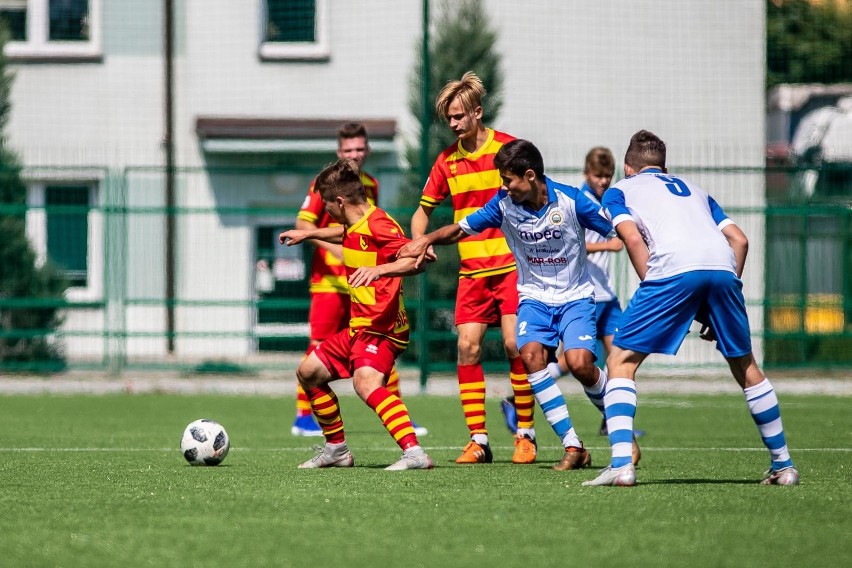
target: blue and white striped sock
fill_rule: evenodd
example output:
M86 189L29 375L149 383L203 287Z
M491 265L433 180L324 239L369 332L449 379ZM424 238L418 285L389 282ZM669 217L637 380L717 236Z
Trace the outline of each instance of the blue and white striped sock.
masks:
M783 427L780 415L780 408L776 394L768 379L764 379L760 384L743 389L749 410L765 445L770 451L773 470L779 470L793 465L786 443Z
M580 443L573 426L564 397L546 368L537 372L528 375L528 379L535 396L548 422L566 447L570 446L579 447Z
M618 468L632 463L632 451L633 425L636 412L637 402L636 385L634 381L626 378L610 378L607 383L604 398L605 414L609 438L612 449L611 467Z
M594 406L605 416L604 395L608 378L605 369L599 367L599 378L595 385L591 387L583 387L587 396Z

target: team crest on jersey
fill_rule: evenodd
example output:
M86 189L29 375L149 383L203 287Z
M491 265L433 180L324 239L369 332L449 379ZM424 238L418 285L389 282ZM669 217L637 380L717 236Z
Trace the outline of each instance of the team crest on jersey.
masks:
M457 167L456 163L450 163L449 166L449 170L452 175L455 176L457 171Z
M552 225L559 225L563 224L564 219L563 215L560 210L556 210L551 211L549 215L549 219Z
M362 236L361 234L359 243L362 250L367 250L368 246L368 242L367 241L363 235Z

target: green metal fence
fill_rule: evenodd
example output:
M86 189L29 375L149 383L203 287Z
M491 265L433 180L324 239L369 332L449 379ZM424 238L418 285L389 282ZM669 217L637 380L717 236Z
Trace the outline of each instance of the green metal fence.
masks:
M307 343L309 247L283 247L277 243L278 232L292 226L311 173L294 169L183 169L176 171L176 203L167 208L163 169L141 167L120 172L90 167L85 175L76 172L30 173L27 205L0 204L0 219L23 218L38 263L51 262L60 266L70 288L59 298L0 295L0 341L42 337L61 349L61 357L53 359L3 357L0 366L5 371L55 371L65 369L90 369L116 373L126 370L157 369L236 372L295 368ZM852 304L852 210L842 196L832 195L833 203L756 207L730 197L719 202L753 240L746 290L756 349L768 366L848 365L852 356ZM423 275L405 279L405 300L412 323L412 342L400 364L419 368L424 379L431 373L454 371L457 345L452 323L458 260L452 246L439 250L441 259ZM715 186L725 186L733 195L763 190L766 171L696 168L689 174L718 198ZM690 334L677 358L652 358L649 368L690 372L700 368L720 368L724 363L712 347ZM378 172L386 208L406 228L413 210L398 184L400 171ZM13 311L59 309L64 322L56 329L10 328L4 318ZM614 278L623 305L638 284L624 253L613 258ZM483 357L489 370L507 369L498 330L490 330ZM556 168L554 178L577 183L578 170ZM451 212L444 206L436 211L433 228L451 221ZM167 239L167 220L171 214L175 229L171 242ZM173 249L174 266L167 267L168 247ZM172 289L168 290L168 270L173 270Z

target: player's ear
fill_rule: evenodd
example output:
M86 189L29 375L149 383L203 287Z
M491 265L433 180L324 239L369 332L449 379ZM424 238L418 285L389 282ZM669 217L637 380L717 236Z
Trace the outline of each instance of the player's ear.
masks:
M536 179L536 175L534 171L530 169L527 169L524 174L524 177L528 180L526 181L532 182Z
M481 120L483 116L483 110L481 106L477 106L474 110L473 113L474 117L478 120Z

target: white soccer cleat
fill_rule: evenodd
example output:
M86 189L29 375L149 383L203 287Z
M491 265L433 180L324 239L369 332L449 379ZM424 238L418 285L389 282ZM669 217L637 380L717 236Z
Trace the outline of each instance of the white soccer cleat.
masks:
M385 468L386 471L398 471L418 469L430 469L434 466L431 459L422 448L418 448L405 451L400 459L396 462Z
M799 475L797 470L794 467L790 466L776 471L771 469L766 471L766 477L761 482L761 484L768 485L780 485L784 486L799 485Z
M596 478L582 483L583 486L616 486L631 487L636 485L635 466L631 463L618 468L613 468L609 466L603 469Z
M316 456L298 466L301 469L325 468L330 467L350 467L354 466L354 459L345 442L341 444L325 444Z

